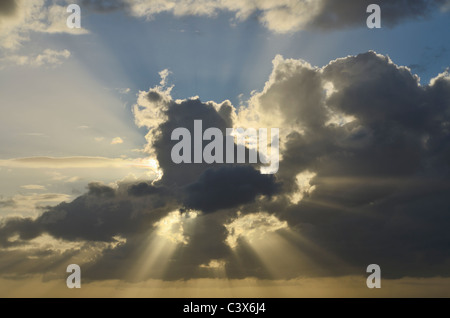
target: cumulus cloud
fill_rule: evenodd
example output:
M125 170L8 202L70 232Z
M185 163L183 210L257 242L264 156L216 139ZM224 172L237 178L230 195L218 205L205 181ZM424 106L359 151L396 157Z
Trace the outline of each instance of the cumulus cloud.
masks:
M302 129L293 130L287 135L279 174L287 190L295 189L299 181L293 178L305 170L316 174L308 183L314 187L314 191L294 205L285 203L272 205L273 212L283 210L282 215L292 224L307 224L311 236L350 263L362 266L374 259L390 268L389 276L446 273L445 266L449 256L439 247L448 244L450 238L435 219L448 219L449 202L444 199L443 194L450 189L446 180L449 171L448 156L449 131L446 127L449 119L449 90L450 78L446 75L440 75L428 85L421 86L418 79L408 68L395 65L389 58L372 52L334 60L321 69L315 68L313 76L303 77L302 73L311 71L311 67L295 60L279 60L275 64L271 79L262 93L254 97L255 109L263 110L270 105L277 107L295 108L298 114L306 114L298 119ZM318 97L315 85L309 90L313 93L300 96L292 87L301 87L305 78L319 76L320 80L315 83L321 88L326 83L332 82L333 92ZM327 117L335 113L351 116L355 119L345 124L327 124ZM289 110L280 112L280 121L290 124L293 118ZM434 265L419 260L434 258ZM432 232L440 234L432 239Z
M188 208L197 209L207 212L211 212L221 209L234 207L255 200L257 195L265 195L270 196L277 193L277 184L273 175L263 175L256 170L249 166L242 166L240 167L223 167L216 169L208 169L201 174L196 182L189 184L186 188L186 194L187 198L185 203Z
M371 263L380 264L385 278L440 276L450 276L448 247L450 243L448 228L450 207L448 178L450 171L450 76L444 72L424 86L408 67L397 65L387 57L373 52L335 59L320 69L301 60L274 57L272 72L263 89L253 95L247 105L237 109L229 102L203 102L198 98L173 100L165 71L160 84L139 94L134 113L137 125L148 128L146 152L163 173L158 180L145 182L121 181L114 187L91 182L87 193L71 201L47 208L36 218L19 217L3 219L0 228L0 244L5 255L10 248L24 246L44 235L63 241L103 244L96 257L82 263L86 279L96 280L116 278L137 281L151 278L176 279L198 277L243 277L289 278L301 275L335 275L360 274ZM203 128L216 127L223 131L228 127L280 127L281 143L280 170L274 175L261 175L257 164L175 164L171 158L171 150L176 141L170 139L174 128L185 127L192 133L195 119L202 119ZM3 166L30 164L40 166L73 164L73 160L48 158L1 160ZM49 252L56 262L61 255L54 250ZM14 203L2 200L5 207Z

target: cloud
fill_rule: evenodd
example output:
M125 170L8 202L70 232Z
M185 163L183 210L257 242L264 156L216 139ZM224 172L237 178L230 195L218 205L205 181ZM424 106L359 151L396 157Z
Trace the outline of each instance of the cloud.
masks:
M156 235L160 236L176 244L188 244L188 241L184 234L183 222L187 218L197 218L197 213L193 212L183 214L178 211L173 211L152 225L156 228Z
M346 0L342 1L337 4L336 1L329 0L321 1L321 9L308 23L310 27L315 28L329 30L336 28L361 26L359 27L365 27L365 22L367 18L366 8L374 2L369 0L358 1L352 0ZM381 8L382 20L382 25L388 27L393 27L405 21L413 19L422 19L428 17L433 11L444 7L446 0L436 0L432 1L422 0L406 1L397 0L393 1L385 0L375 2Z
M254 97L255 112L263 112L270 106L281 110L279 120L289 126L295 117L291 110L304 115L298 118L301 129L292 128L287 134L278 177L283 181L286 191L294 191L298 182L294 177L305 170L317 174L308 182L315 190L296 204L286 201L271 205L271 210L278 212L291 224L307 226L310 237L351 264L362 266L375 261L389 268L388 276L448 274L444 264L448 259L441 247L449 242L450 238L436 219L447 219L450 202L443 197L450 185L444 180L449 173L448 156L449 131L446 127L449 119L449 100L450 78L445 74L440 75L428 85L421 86L418 79L408 68L396 65L387 57L370 52L334 60L324 67L314 69L312 75L302 75L312 71L310 66L295 60L276 60L271 78L262 92ZM355 117L353 121L343 125L327 124L327 117L337 113ZM314 95L330 81L334 91L330 94ZM301 91L305 78L310 78L314 84L309 88L310 94ZM420 259L433 259L433 265Z
M41 209L45 209L50 206L55 205L63 201L68 201L73 198L71 195L60 193L48 193L37 193L17 194L9 198L3 199L0 202L0 209L4 209L2 216L6 218L10 217L11 215L20 216L35 216L43 211ZM34 189L37 185L32 185L31 190L46 190L38 188ZM8 212L10 213L3 213Z
M39 185L29 184L31 185L25 185L21 186L21 188L29 190L44 190L46 189L45 186Z
M233 219L229 224L224 224L229 234L226 241L226 243L232 248L236 248L238 244L238 239L244 239L249 241L261 239L268 233L274 232L278 230L288 228L288 225L286 221L281 221L274 216L267 213L263 213L254 213Z
M68 15L66 11L67 6L66 2L57 0L49 2L42 0L31 1L19 0L14 1L8 0L2 2L0 9L0 47L4 49L15 50L21 47L22 43L28 41L32 32L49 33L85 34L89 32L83 28L78 29L76 28L71 29L67 27L66 22Z
M46 49L40 54L34 56L14 55L9 55L5 57L0 59L0 63L2 63L3 67L11 65L25 66L38 67L46 65L47 66L56 66L62 64L64 60L68 59L71 54L68 50L55 51L57 50Z
M218 269L222 269L224 268L226 263L225 262L224 260L219 260L213 259L207 264L202 264L201 263L200 268L212 269L214 270Z
M92 257L82 263L84 280L122 279L136 282L152 278L168 280L208 277L287 279L302 276L336 276L361 274L370 263L380 264L385 278L448 276L450 235L448 229L450 205L449 194L450 152L450 77L446 71L423 86L409 68L397 65L388 57L371 51L334 60L322 67L315 67L302 60L274 57L272 72L262 90L253 94L247 105L237 109L229 102L203 102L198 98L173 100L165 74L162 82L147 91L141 91L133 110L137 125L148 128L146 151L154 166L163 169L161 179L147 182L126 180L111 186L91 182L87 192L74 200L43 209L41 214L33 218L19 217L3 219L0 228L1 252L8 256L8 249L26 245L44 235L67 242L82 242L86 244L106 244ZM202 119L203 128L216 127L222 131L228 127L280 127L281 158L279 171L274 175L261 175L257 165L174 164L169 153L175 143L170 137L174 128L185 127L192 132L194 119ZM132 159L80 158L32 158L1 160L0 165L10 167L110 166L132 164ZM51 262L58 262L62 256L53 251Z
M150 155L156 157L160 166L164 173L161 183L167 186L184 186L195 181L202 172L215 165L202 164L190 165L188 170L184 164L176 164L172 161L171 154L171 149L177 142L171 138L172 131L176 128L181 127L187 128L193 136L194 128L194 120L203 120L203 130L212 127L218 128L224 133L231 122L231 104L227 101L219 105L212 103L203 103L199 99L173 100L170 95L171 87L158 86L151 89L147 92L143 91L140 92L137 103L134 107L134 112L136 120L136 124L139 126L149 127L149 131L146 136L148 143L145 149Z
M0 166L8 167L27 168L52 168L56 169L71 168L90 168L113 167L141 166L144 165L144 159L129 159L117 158L95 157L87 157L79 156L77 157L39 157L17 158L0 160Z
M128 194L129 194L133 196L144 196L148 195L157 194L161 195L168 192L167 188L162 187L158 187L151 184L144 182L140 182L142 183L131 184L128 190Z
M124 95L129 93L132 90L129 88L116 88L115 90L120 94Z
M3 277L7 278L22 279L29 279L30 275L44 275L44 280L49 280L60 279L62 275L65 271L68 263L74 263L87 260L109 247L115 247L123 243L122 239L118 237L116 241L111 243L99 242L69 242L54 238L49 235L45 234L41 236L27 241L26 244L21 244L14 239L9 247L0 251L0 267L2 270Z
M235 14L235 20L242 21L255 14L261 23L271 31L279 33L292 32L307 29L332 30L350 27L365 27L367 17L366 8L374 1L366 0L343 0L338 2L331 0L307 0L291 1L287 0L277 1L273 0L269 1L244 1L234 0L216 1L212 0L194 1L183 0L179 1L171 0L161 0L156 3L151 1L143 0L136 1L126 0L120 1L111 6L109 1L92 1L82 1L98 11L108 12L112 10L121 9L125 10L134 16L150 19L159 14L168 12L176 16L186 16L190 15L214 17L221 12L230 12ZM425 18L433 12L440 9L444 11L449 7L449 2L445 0L416 0L412 1L394 0L382 0L377 2L381 7L384 26L391 27L408 20Z
M142 226L142 218L146 218L145 213L131 217L136 213L132 207L132 202L117 195L116 190L98 183L90 183L88 193L75 199L70 203L63 202L56 206L51 208L34 220L30 218L15 218L7 220L1 232L2 232L0 240L3 245L7 246L13 244L7 239L15 234L19 235L20 240L29 240L38 237L44 233L47 233L58 239L64 239L70 241L75 241L79 240L94 241L111 242L115 240L115 236L127 233L134 233Z
M7 200L2 199L1 201L0 199L0 208L7 208L14 207L16 206L16 202L14 200L10 199L5 199Z
M229 12L234 13L236 21L242 21L254 16L269 30L278 33L286 33L309 29L316 30L334 30L352 27L366 27L366 7L373 2L369 0L343 0L338 3L332 0L302 0L296 1L284 0L280 1L272 0L245 1L233 0L216 1L212 0L195 1L183 0L161 0L156 2L147 0L122 0L118 1L98 0L80 0L73 2L79 4L83 11L99 13L110 13L117 10L122 10L135 17L144 17L149 20L159 14L170 13L176 16L202 16L213 17L222 12ZM31 3L23 0L8 0L2 2L0 9L0 47L14 50L20 48L22 44L29 40L31 32L51 33L87 34L88 30L75 28L71 29L66 26L67 12L67 3L62 0L55 0L48 2L44 0L36 0ZM394 0L384 0L376 2L380 5L382 12L383 26L393 27L405 21L425 18L437 11L447 12L450 5L448 0L416 0L412 1Z
M189 184L186 188L186 194L187 198L185 203L188 208L197 209L207 212L213 212L220 209L235 207L255 200L257 195L265 195L270 196L276 194L279 188L273 175L264 175L250 166L241 166L239 167L224 167L206 170L201 174L196 182Z
M165 69L161 71L160 70L159 74L161 78L160 84L162 88L163 87L167 85L167 80L170 73L171 75L171 72L167 69Z
M123 139L120 137L114 137L111 141L111 143L112 145L121 144L123 143Z

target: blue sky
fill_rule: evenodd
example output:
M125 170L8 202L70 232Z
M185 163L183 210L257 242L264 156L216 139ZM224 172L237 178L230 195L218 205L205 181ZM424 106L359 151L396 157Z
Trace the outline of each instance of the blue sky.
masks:
M277 53L287 58L304 59L313 65L322 66L334 59L373 50L381 54L387 54L399 65L421 65L413 69L421 78L425 84L433 77L446 69L450 56L447 38L442 36L450 25L450 21L447 13L435 12L433 18L409 22L393 28L369 29L364 25L356 29L337 30L332 32L314 31L302 31L278 34L266 28L253 17L241 22L233 20L233 13L219 13L217 17L175 17L167 13L157 15L151 20L130 18L122 12L109 15L90 15L84 22L88 29L96 30L96 34L80 37L71 43L71 48L82 57L90 55L83 60L93 70L100 66L104 66L97 72L99 77L104 74L109 62L105 55L92 52L97 50L89 48L93 41L104 48L119 64L127 73L129 81L122 83L137 89L146 89L159 80L157 73L162 69L168 68L173 72L172 81L176 87L174 93L176 97L183 98L191 94L198 95L204 100L212 100L219 101L230 98L234 103L240 93L247 94L253 90L261 90L272 69L271 61Z

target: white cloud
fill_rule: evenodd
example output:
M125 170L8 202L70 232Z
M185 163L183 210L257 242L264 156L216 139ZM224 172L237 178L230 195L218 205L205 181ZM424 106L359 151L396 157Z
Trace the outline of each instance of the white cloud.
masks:
M333 0L254 0L250 1L234 0L200 0L196 1L188 0L125 0L132 15L151 19L158 14L168 12L176 16L192 15L197 16L215 16L221 11L228 11L235 14L235 20L240 21L247 19L252 14L258 14L259 21L270 30L277 33L287 33L309 28L332 29L354 26L365 27L367 2L358 0L341 2ZM447 12L450 7L449 3L439 0L431 1L425 0L415 1L414 5L406 4L401 0L382 1L390 9L385 11L383 20L387 26L394 26L406 18L419 18L433 9L440 9Z
M176 244L180 243L185 245L188 243L188 239L184 233L184 224L189 220L195 219L198 215L198 212L193 211L191 212L183 213L183 214L178 211L171 212L165 217L158 221L153 224L156 229L156 234Z
M184 16L188 15L212 17L223 11L234 13L236 21L242 21L256 13L261 23L270 30L277 33L287 33L309 28L332 29L354 26L365 27L365 10L367 2L355 0L342 3L331 0L254 0L250 1L234 0L127 0L123 0L123 4L117 7L126 7L131 15L149 20L159 13L170 13L176 16ZM16 0L17 8L14 14L0 16L0 47L8 49L18 49L24 41L28 41L31 32L83 34L90 33L85 28L67 28L66 21L70 13L65 10L70 2L63 0L54 0L50 1L42 0ZM448 1L444 2L439 0L430 1L426 0L416 1L414 5L414 10L401 0L391 0L387 5L391 9L386 11L383 20L387 26L393 26L408 18L412 19L421 17L434 9L449 10L450 6ZM80 3L83 11L83 1L74 1Z
M167 79L170 73L171 75L171 72L167 69L163 69L165 70L160 71L159 74L161 78L160 84L163 88L167 83Z
M122 144L124 142L122 138L120 137L116 137L112 139L111 142L112 145L118 144Z
M52 176L51 179L53 181L61 181L67 183L72 183L81 180L82 178L78 176L67 176L63 174L60 172L54 171L50 171L52 172L46 172Z
M450 74L449 69L446 69L445 71L439 74L435 77L430 80L430 86L434 86L435 85L437 81L441 80L445 80L450 82Z
M226 261L225 260L217 259L212 259L209 263L205 264L203 264L199 265L200 268L213 269L213 270L222 269L225 267L226 263Z
M317 13L321 7L321 1L313 0L304 0L300 1L282 0L273 1L267 0L246 1L236 0L224 0L220 1L212 0L191 1L187 0L164 0L152 1L140 0L136 1L128 0L131 13L136 16L151 19L154 15L165 12L170 12L176 16L192 15L203 16L214 16L220 11L227 11L234 12L236 20L244 20L249 17L253 12L260 12L260 21L269 29L276 32L283 33L299 29L305 26Z
M127 94L132 90L129 88L117 88L115 89L119 94L123 94L123 95Z
M1 216L5 216L10 217L15 215L26 216L30 216L35 217L40 211L37 209L40 207L46 207L56 205L64 201L68 202L74 197L68 194L58 193L31 193L29 194L18 194L11 197L3 202L10 202L14 204L8 204L0 208Z
M55 238L47 234L43 234L28 241L23 241L17 236L10 238L8 242L20 242L21 244L14 245L9 247L0 249L0 251L22 251L27 252L27 259L31 260L36 259L44 259L52 256L50 254L60 254L71 251L76 259L84 262L89 261L101 254L106 249L115 249L118 245L126 243L126 239L119 236L114 237L115 240L111 242L99 242L71 241ZM43 251L47 252L45 256L39 253Z
M228 235L225 242L232 248L237 247L239 237L250 242L263 238L267 233L271 233L281 229L285 229L289 227L286 221L280 221L276 216L263 212L259 212L237 217L225 226L228 232Z
M170 73L166 68L159 73L161 78L160 85L150 89L147 91L139 91L137 103L133 107L133 111L136 125L139 127L146 127L150 129L146 136L148 143L144 151L152 155L155 155L152 145L155 138L159 133L158 126L168 119L165 112L172 101L172 98L170 94L174 86L168 86L167 77Z
M316 173L306 170L296 175L296 179L297 191L291 194L290 198L291 202L291 203L296 204L302 200L305 194L307 194L305 195L312 193L315 189L315 185L311 186L310 182L316 175Z

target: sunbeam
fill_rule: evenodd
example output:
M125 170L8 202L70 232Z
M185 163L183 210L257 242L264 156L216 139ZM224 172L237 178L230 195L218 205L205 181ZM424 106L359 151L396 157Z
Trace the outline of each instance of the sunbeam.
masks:
M132 281L137 281L146 280L150 278L155 278L159 279L163 278L172 256L178 248L188 244L188 239L185 235L184 227L191 224L199 214L194 211L183 213L176 211L172 211L166 216L154 223L152 228L147 232L146 237L141 244L139 250L141 251L139 259L136 261L134 269L130 272Z

